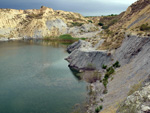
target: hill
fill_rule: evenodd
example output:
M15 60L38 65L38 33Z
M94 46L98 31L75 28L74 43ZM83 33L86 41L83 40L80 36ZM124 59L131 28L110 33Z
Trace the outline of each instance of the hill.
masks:
M97 32L94 31L98 31L99 33L99 27L96 26L89 22L88 19L85 18L81 15L77 13L69 12L58 10L56 10L56 11L50 8L43 6L39 9L20 10L10 9L0 9L0 37L13 38L13 37L18 38L18 37L29 38L34 38L53 37L57 37L63 34L71 34L72 36L81 38L82 37L86 38L87 37L92 37L96 36Z

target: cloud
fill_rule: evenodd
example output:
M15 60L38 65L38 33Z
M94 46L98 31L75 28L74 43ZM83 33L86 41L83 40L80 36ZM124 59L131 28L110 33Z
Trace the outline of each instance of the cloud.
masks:
M0 7L2 8L6 8L23 9L38 9L43 5L54 9L55 10L60 10L76 12L80 13L85 16L92 16L101 15L114 14L118 14L127 9L128 6L132 3L136 1L137 0L125 0L127 1L121 0L54 0L56 1L48 0L43 0L45 1L39 0L28 0L24 1L18 0L1 0L0 3Z

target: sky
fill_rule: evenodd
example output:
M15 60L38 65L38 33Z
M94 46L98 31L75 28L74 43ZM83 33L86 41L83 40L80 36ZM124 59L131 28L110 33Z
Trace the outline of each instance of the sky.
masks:
M128 7L130 5L136 1L138 0L0 0L0 8L4 8L19 9L38 9L42 6L46 6L54 9L55 10L61 10L75 12L82 14L84 16L97 16L113 14L118 14L126 10Z

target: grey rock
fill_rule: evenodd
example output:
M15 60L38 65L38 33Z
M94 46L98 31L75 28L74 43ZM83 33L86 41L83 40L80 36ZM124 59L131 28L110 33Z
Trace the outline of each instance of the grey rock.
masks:
M102 51L90 50L77 49L75 50L74 50L66 60L70 63L69 66L75 68L79 70L80 69L86 70L87 69L98 69L96 70L102 69L102 65L104 64L108 64L110 62L111 58L106 51Z
M73 37L82 38L90 38L97 37L97 34L101 32L102 29L101 28L94 25L95 24L89 23L91 24L84 24L81 26L68 27L67 33L72 35Z
M71 53L66 60L70 63L69 66L78 70L86 70L91 69L96 70L94 69L98 70L102 69L102 65L104 64L106 65L111 61L111 57L112 57L107 51L103 50L95 50L95 48L88 42L81 40L79 40L79 41L72 44L73 45L68 46L67 50L70 54ZM99 44L98 42L98 45L101 44L101 40Z
M67 51L70 53L76 49L83 48L92 48L92 47L91 43L81 40L78 41L72 44L67 47Z
M150 110L150 107L148 106L142 105L141 107L142 111L144 111L145 112Z
M139 113L144 113L150 111L150 101L148 100L148 96L150 93L150 85L146 86L145 86L139 91L137 91L131 95L126 98L126 99L121 105L117 112L118 113L126 113L132 111L134 113L138 112Z

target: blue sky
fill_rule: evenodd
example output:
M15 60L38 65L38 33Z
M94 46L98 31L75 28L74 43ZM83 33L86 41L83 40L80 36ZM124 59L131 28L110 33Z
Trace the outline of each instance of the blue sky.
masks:
M66 11L77 12L83 15L84 16L98 16L102 15L117 14L121 13L121 12L126 10L128 6L135 2L137 0L0 0L0 8L5 8L22 9L38 9L42 6L46 6L54 9L55 10L62 10Z

